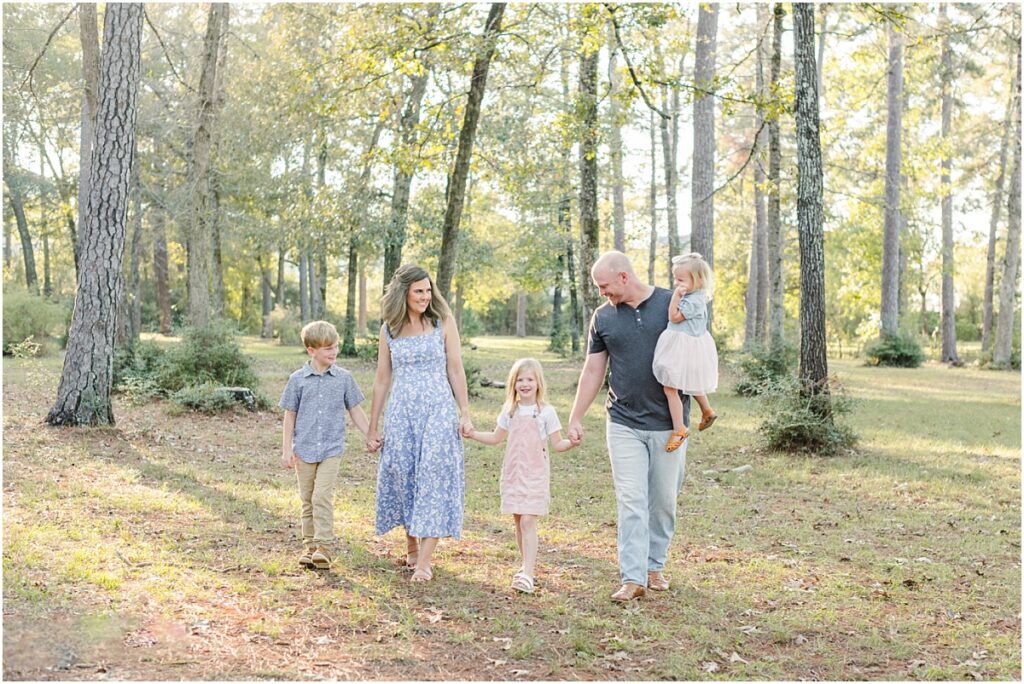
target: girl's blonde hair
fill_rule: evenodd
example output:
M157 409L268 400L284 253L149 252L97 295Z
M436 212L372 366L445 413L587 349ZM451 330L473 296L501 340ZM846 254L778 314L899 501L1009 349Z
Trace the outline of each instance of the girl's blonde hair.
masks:
M694 291L703 290L705 299L709 301L713 298L714 288L714 276L710 266L699 253L693 252L689 254L672 257L672 271L674 276L681 272L689 274L692 278Z
M536 359L527 357L517 360L510 369L506 385L507 404L509 408L509 418L513 417L516 413L519 405L517 392L515 386L520 373L525 370L533 373L537 383L536 396L536 403L539 410L544 405L545 383L541 364Z
M436 288L434 282L426 270L416 264L407 264L399 267L388 284L382 299L382 317L392 336L398 336L403 326L409 321L408 304L408 294L412 284L425 279L429 280L431 291L431 300L424 314L436 328L440 322L446 321L451 314L448 304Z

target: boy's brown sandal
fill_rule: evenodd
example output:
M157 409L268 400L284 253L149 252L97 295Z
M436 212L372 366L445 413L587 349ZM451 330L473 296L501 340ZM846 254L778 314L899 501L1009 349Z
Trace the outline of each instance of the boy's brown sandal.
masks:
M312 559L313 549L305 548L298 558L298 562L300 566L307 567L314 567L314 562Z

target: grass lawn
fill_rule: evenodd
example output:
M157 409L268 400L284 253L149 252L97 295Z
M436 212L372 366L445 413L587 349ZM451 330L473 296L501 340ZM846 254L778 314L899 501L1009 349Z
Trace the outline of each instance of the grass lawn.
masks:
M861 439L855 454L827 459L772 453L761 447L756 404L730 393L730 374L712 400L721 417L713 429L692 438L668 568L672 589L623 607L607 600L618 584L615 544L615 507L599 402L589 411L583 447L552 457L552 512L542 522L537 594L517 595L508 587L518 559L510 517L499 515L498 481L502 449L466 443L466 525L461 542L441 541L432 583L413 585L395 563L405 548L400 530L378 539L373 533L376 457L364 453L354 427L337 488L336 524L343 550L330 572L302 571L295 564L298 503L293 474L279 467L281 412L212 416L175 412L165 401L137 406L118 396L115 429L52 429L41 422L55 396L61 358L3 360L4 679L372 679L567 680L750 679L785 680L1021 679L1020 374L929 365L913 370L867 368L852 360L833 360L831 366L858 401L849 420ZM476 338L466 354L489 378L503 380L512 359L529 354L544 362L551 401L566 422L580 363L547 353L542 339ZM262 389L276 403L289 373L305 360L304 350L245 339L263 382ZM504 390L484 389L471 403L477 427L492 426ZM374 365L363 361L343 360L369 395ZM737 475L727 469L749 464L753 469Z

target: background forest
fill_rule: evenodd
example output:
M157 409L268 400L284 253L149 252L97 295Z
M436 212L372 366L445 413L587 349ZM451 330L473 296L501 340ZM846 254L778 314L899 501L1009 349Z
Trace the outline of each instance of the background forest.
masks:
M488 5L154 4L144 6L135 167L125 243L121 344L145 332L170 333L207 315L226 318L241 331L296 342L301 322L322 316L337 323L351 352L361 335L374 335L382 285L400 262L420 262L437 273L466 334L548 335L554 348L574 352L596 298L586 273L596 251L622 248L654 283L667 286L669 255L696 249L713 261L718 281L712 329L720 347L747 348L765 341L773 319L792 343L798 338L799 266L797 244L792 13L783 5L777 32L771 5L711 4L704 13L689 5L508 5L495 24ZM823 4L815 7L824 194L826 332L830 356L857 352L881 330L887 173L897 144L897 325L945 360L978 359L978 340L991 350L1000 314L1019 307L1016 282L1004 284L1011 166L1020 136L1014 100L1019 72L1019 8L1012 4ZM5 3L3 11L4 352L31 334L65 336L75 293L83 152L87 158L104 11L89 19L89 5ZM475 128L466 135L472 75L493 46ZM453 179L464 195L460 218L447 200ZM941 330L944 273L949 280L946 307L953 331ZM893 99L893 46L900 44L898 88ZM777 246L770 244L773 200L778 202ZM596 216L585 199L588 183L596 183ZM886 135L897 105L900 136ZM1019 359L1019 325L1014 324L1013 356ZM769 168L771 142L777 146L776 169Z

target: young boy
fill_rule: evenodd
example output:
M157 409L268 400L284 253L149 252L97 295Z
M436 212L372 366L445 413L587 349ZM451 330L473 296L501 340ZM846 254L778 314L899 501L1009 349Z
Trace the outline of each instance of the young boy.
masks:
M339 336L335 327L327 321L313 321L302 329L301 336L310 358L304 366L290 376L279 404L285 410L281 462L283 467L296 469L301 506L301 531L304 550L298 560L303 567L330 568L333 540L333 493L345 444L346 422L343 414L347 410L357 428L365 435L368 430L368 419L359 404L365 399L351 373L335 365L338 349Z

